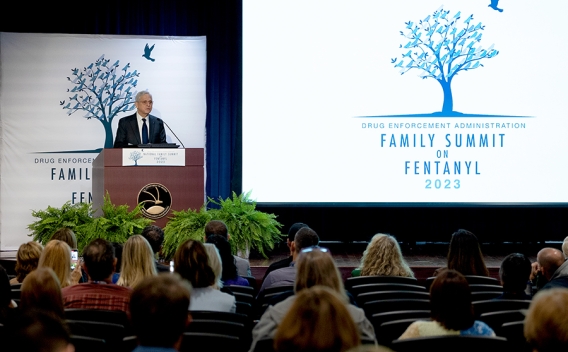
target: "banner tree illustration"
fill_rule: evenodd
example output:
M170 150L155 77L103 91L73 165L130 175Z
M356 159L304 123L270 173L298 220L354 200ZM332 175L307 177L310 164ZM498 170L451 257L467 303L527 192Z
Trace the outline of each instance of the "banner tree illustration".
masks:
M444 10L442 7L417 22L408 21L405 28L399 34L405 38L404 43L399 46L404 52L400 58L392 58L391 62L395 68L399 68L402 75L412 70L420 71L419 76L423 79L434 79L439 82L443 92L443 105L440 114L446 116L458 116L462 114L453 110L453 98L451 85L454 78L461 72L470 71L483 67L482 61L493 58L500 52L492 45L486 49L480 45L485 27L481 22L475 22L472 14L463 20L460 11L452 15L449 10Z
M119 60L110 65L110 59L105 59L104 54L84 69L73 68L71 77L66 79L73 84L73 88L66 91L72 95L66 100L60 101L60 105L67 110L69 116L78 111L82 111L86 120L96 119L103 124L105 132L105 139L104 148L113 148L112 121L117 114L134 110L134 98L137 92L132 88L136 88L140 73L135 70L130 72L130 62L120 68Z

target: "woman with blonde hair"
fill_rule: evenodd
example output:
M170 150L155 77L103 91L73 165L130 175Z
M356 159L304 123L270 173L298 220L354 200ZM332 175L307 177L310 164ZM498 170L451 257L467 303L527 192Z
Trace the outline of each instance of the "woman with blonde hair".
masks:
M363 254L361 261L360 267L352 272L352 276L389 276L414 277L414 274L404 259L401 252L400 246L394 237L386 234L376 234L371 240Z
M140 235L132 235L126 242L123 248L122 255L122 259L120 277L117 283L120 286L124 286L133 288L146 278L148 277L157 275L153 251L148 241Z
M71 249L67 243L59 240L51 240L46 245L39 259L38 268L48 267L52 269L60 282L62 288L73 285L78 283L81 277L81 270L80 265L75 266L75 270L71 271Z
M257 342L262 339L273 337L277 329L301 292L315 286L323 286L333 291L341 300L358 329L360 336L370 340L376 340L374 330L372 325L366 317L363 310L349 303L338 268L337 268L331 255L325 248L315 247L310 247L302 250L296 264L296 275L294 288L295 294L276 304L269 307L253 330L253 340L250 351L254 351Z
M350 315L345 303L344 297L340 296L335 290L324 286L314 286L314 287L301 290L276 331L274 339L274 347L277 352L287 352L306 351L315 352L319 351L332 352L344 352L360 344L360 337L358 328Z
M22 310L40 310L54 314L60 318L64 319L64 309L60 283L55 273L52 269L46 267L37 269L28 275L22 284L21 291L20 306Z
M209 266L211 267L215 275L215 283L212 287L216 289L220 289L223 287L223 283L221 279L222 275L222 262L219 251L214 244L204 243L204 246L207 253Z
M34 241L32 241L25 243L21 244L17 252L15 270L17 276L9 281L11 285L15 284L22 283L26 276L31 272L37 268L38 264L43 248L40 244Z

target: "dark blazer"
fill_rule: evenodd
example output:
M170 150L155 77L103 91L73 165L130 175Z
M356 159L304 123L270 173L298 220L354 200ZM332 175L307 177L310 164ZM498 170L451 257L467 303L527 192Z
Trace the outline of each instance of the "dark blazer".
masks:
M134 114L120 119L113 148L120 148L142 144L136 116L136 113ZM149 130L149 143L153 144L166 143L166 135L163 122L161 119L149 114L148 118Z

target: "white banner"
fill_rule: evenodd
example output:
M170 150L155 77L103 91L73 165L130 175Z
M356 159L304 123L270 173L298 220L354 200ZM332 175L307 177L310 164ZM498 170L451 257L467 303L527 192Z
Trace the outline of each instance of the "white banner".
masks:
M45 209L48 205L59 207L67 201L74 203L91 201L91 164L102 148L112 146L119 119L135 113L134 98L137 91L149 90L153 97L154 108L151 114L164 120L187 148L205 148L206 89L206 37L159 37L0 33L0 109L1 147L0 244L0 250L16 250L21 243L29 240L27 226L35 220L31 215L32 210ZM167 142L180 143L166 127Z

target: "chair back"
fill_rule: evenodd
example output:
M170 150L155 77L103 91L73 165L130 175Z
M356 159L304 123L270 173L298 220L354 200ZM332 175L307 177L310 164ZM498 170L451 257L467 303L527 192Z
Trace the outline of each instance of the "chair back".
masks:
M470 284L469 286L472 293L475 292L482 292L480 291L489 292L487 291L503 293L503 287L499 285L479 284Z
M392 349L398 352L432 351L451 352L459 351L460 352L498 351L509 351L509 346L506 339L498 337L468 336L453 335L447 336L423 337L392 341Z
M513 322L508 322L503 324L499 330L500 334L498 336L505 337L511 346L510 351L528 352L532 352L534 350L532 348L526 340L524 336L524 321L517 321Z
M528 309L531 301L529 300L507 300L489 300L473 302L472 304L474 309L475 316L478 317L485 313L502 311L515 310Z
M254 296L254 288L249 286L231 285L227 285L223 287L225 287L229 288L233 293L239 293L248 294L252 296Z
M250 319L246 315L237 313L224 312L210 311L200 311L196 310L194 311L190 311L191 316L193 320L208 320L225 321L239 323L245 326L250 323Z
M521 310L510 310L506 311L488 312L480 315L479 320L484 322L495 331L496 334L500 336L499 332L503 324L511 322L524 321L525 316Z
M414 285L418 285L417 279L409 277L391 276L360 276L358 277L351 277L346 279L345 284L345 288L349 291L351 287L365 284L378 283L398 283Z
M70 339L71 343L75 346L75 352L98 352L108 350L108 347L103 339L90 337L86 336L75 335L71 334Z
M362 307L367 317L370 318L375 314L380 313L409 310L423 310L430 311L430 301L425 299L391 299L387 300L372 301L365 303Z
M368 292L359 294L357 298L357 305L362 306L367 302L378 300L397 299L424 299L429 300L429 293L425 292L411 291L381 291L377 292Z
M469 285L476 284L484 284L501 286L500 281L494 278L490 277L473 275L465 275L466 280L467 280Z
M105 340L106 348L110 351L119 351L124 337L125 337L125 329L123 325L109 323L88 321L71 320L67 319L66 322L72 335L76 335Z
M235 346L239 346L240 344L239 338L229 335L218 333L184 332L181 346L179 351L182 352L209 351L234 351L236 350Z
M417 285L404 284L396 283L376 283L374 284L365 284L361 285L353 286L349 292L357 299L357 296L360 294L370 292L393 291L406 291L423 292L427 292L423 286Z
M498 297L503 294L501 293L503 292L495 291L480 291L476 292L472 292L471 294L472 302L487 300L491 300Z
M430 310L402 310L400 311L394 311L390 312L380 313L373 314L369 320L372 324L376 332L380 328L381 324L391 321L402 320L407 319L422 320L429 319L431 315Z
M375 332L377 339L379 345L390 347L392 344L392 342L400 337L412 323L418 320L426 320L424 319L409 318L405 319L383 322Z

